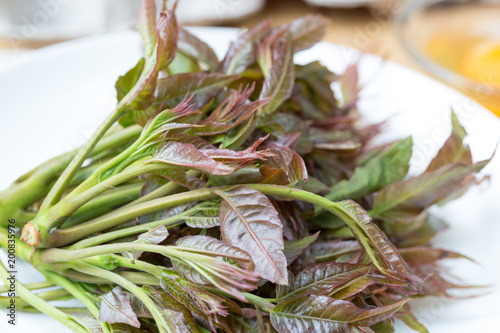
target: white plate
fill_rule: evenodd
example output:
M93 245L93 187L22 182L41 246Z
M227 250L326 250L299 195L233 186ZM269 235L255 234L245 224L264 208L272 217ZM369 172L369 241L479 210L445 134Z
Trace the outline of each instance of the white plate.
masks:
M0 155L2 159L0 178L0 188L4 188L17 177L50 157L76 147L104 119L115 103L114 81L134 65L141 53L140 41L136 33L126 32L72 41L39 50L0 69L1 112L0 131ZM378 57L366 56L361 63L361 81L365 83L360 108L368 123L389 119L386 139L413 134L416 141L412 172L422 171L449 133L449 111L452 104L470 134L470 143L475 159L489 158L500 136L500 120L464 96L422 75L390 62L383 63ZM500 252L498 220L500 216L500 184L498 176L500 160L497 156L484 172L493 174L491 183L473 189L464 197L434 212L451 223L451 228L436 239L436 245L461 252L477 260L478 266L462 261L455 261L456 271L473 284L500 283L500 261L494 257ZM455 301L428 299L415 306L417 314L433 333L448 333L493 332L500 309L499 292L495 290L484 297ZM334 71L340 72L358 55L355 51L324 43L297 55L297 61L306 62L318 59ZM53 320L41 315L19 313L16 328L8 326L4 310L0 315L0 332L65 332L64 328ZM236 30L221 28L195 28L194 32L213 46L220 56L235 36ZM20 282L33 282L41 277L29 266L22 266L18 275ZM410 332L406 327L397 332Z

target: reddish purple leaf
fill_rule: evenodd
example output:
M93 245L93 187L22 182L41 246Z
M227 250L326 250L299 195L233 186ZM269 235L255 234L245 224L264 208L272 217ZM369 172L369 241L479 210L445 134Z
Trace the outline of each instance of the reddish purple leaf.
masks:
M207 118L197 124L204 126L193 130L192 129L191 133L204 136L213 135L226 132L242 124L249 119L263 106L269 101L265 99L261 99L253 101L248 100L255 86L253 85L246 88L242 91L241 87L236 91L232 91Z
M193 253L199 251L205 255L211 255L209 256L229 258L235 261L242 267L249 270L253 270L254 264L249 254L245 251L237 247L231 245L225 242L211 237L198 235L199 236L188 236L181 238L176 242L176 246L186 248L193 249Z
M275 155L268 158L265 163L270 166L276 169L282 169L287 175L291 185L294 185L301 181L308 181L308 174L306 166L304 160L294 151L286 146L280 144L276 142L271 142L266 145L270 153Z
M164 103L166 107L171 107L177 105L184 99L186 95L193 95L191 102L196 110L201 108L212 99L216 97L224 88L239 78L239 76L216 73L180 73L164 78L158 79L157 90L157 102L161 104Z
M329 22L329 20L322 15L308 14L293 21L289 24L286 25L290 30L292 34L294 47L294 52L297 52L301 50L307 49L311 47L322 40L326 32Z
M209 70L213 72L217 68L218 62L217 56L210 46L192 34L186 29L181 27L179 30L179 38L178 47L179 51L186 54L194 59L201 61L207 66Z
M329 263L318 264L307 267L294 276L287 286L278 286L277 291L277 296L279 300L312 294L321 295L328 295L338 290L340 286L352 284L361 278L367 275L371 271L371 266L365 265L354 265L350 264L329 262Z
M167 10L167 11L160 13L156 28L157 50L156 69L158 72L166 68L174 59L177 49L179 29L174 11L172 10Z
M227 53L221 64L222 71L228 74L240 74L249 66L256 62L257 57L256 53L258 44L264 37L270 33L271 29L271 20L265 20L249 30L245 31L231 44Z
M175 134L169 135L168 139L171 141L174 141L182 143L191 144L195 146L196 148L200 150L205 149L216 149L216 147L207 141L197 136L181 133L177 133Z
M350 332L347 324L351 324L361 326L371 326L390 317L400 309L408 300L404 300L390 305L365 309L357 307L351 302L336 300L327 296L322 296L313 295L291 299L280 303L271 311L271 321L274 327L279 332Z
M468 146L465 145L463 141L467 134L465 130L460 123L455 113L452 110L451 114L452 126L452 131L449 137L429 165L426 172L432 171L451 163L457 162L469 165L473 164L471 152Z
M203 180L198 177L190 175L183 170L179 168L171 168L163 170L157 172L159 175L184 187L188 189L194 190L195 189L199 189L206 185L206 181Z
M152 160L149 162L157 162L164 163L201 171L216 175L229 175L237 169L216 161L196 148L195 145L169 141L160 145L154 155Z
M290 97L295 83L295 76L293 58L293 45L290 33L286 32L282 37L278 39L271 45L272 59L272 64L266 77L260 94L260 99L265 99L270 98L269 103L263 108L262 113L265 116L272 114L282 103Z
M256 148L268 137L265 137L258 140L250 147L242 151L236 151L228 149L205 149L201 150L203 153L217 161L234 166L238 168L242 168L246 166L250 165L258 159L265 160L273 155L266 150L260 151L256 151Z
M227 191L218 193L223 199L220 209L219 215L221 226L221 231L224 241L248 252L255 263L255 271L261 274L263 278L275 283L285 285L287 284L287 265L286 258L283 252L284 246L282 225L277 212L267 197L255 190L243 186L239 186Z
M99 320L103 322L112 323L122 323L139 328L141 325L133 309L129 299L120 287L116 286L114 289L101 297L101 302L99 314Z
M141 0L141 1L137 23L137 28L141 36L144 45L146 56L150 57L153 53L155 48L156 40L156 5L154 0Z

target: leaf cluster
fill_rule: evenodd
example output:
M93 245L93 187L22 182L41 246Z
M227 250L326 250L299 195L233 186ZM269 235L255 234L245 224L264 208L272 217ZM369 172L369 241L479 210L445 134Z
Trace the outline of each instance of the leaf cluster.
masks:
M137 28L144 42L145 55L134 68L117 80L116 87L120 109L118 123L87 156L87 166L68 173L54 172L50 178L69 177L67 189L55 203L43 204L48 189L20 208L29 210L35 218L24 226L22 240L38 249L32 258L33 265L88 308L89 316L73 321L89 332L384 332L394 332L394 319L399 319L416 331L428 332L411 312L410 298L430 295L450 297L449 290L465 287L449 280L439 262L446 258L464 258L459 254L432 247L430 240L445 227L431 216L429 209L461 196L469 187L481 181L477 175L489 161L473 162L469 147L465 144L466 132L452 112L452 134L422 175L408 176L413 143L410 137L375 148L371 143L384 125L361 126L356 106L359 90L356 64L350 65L343 75L336 75L318 62L301 65L294 64L294 54L320 42L329 21L319 15L309 15L275 28L269 19L241 32L220 61L210 47L176 23L175 8L161 11L157 18L154 0L142 0ZM99 148L106 140L119 141L117 145ZM115 139L134 129L126 141ZM340 93L333 93L332 84L340 85ZM36 171L20 180L27 183Z

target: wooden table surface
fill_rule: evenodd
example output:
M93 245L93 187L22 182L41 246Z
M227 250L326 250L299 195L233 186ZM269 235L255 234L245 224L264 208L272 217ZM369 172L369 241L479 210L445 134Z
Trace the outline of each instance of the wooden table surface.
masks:
M339 9L311 7L301 0L267 0L265 8L260 13L231 24L223 24L238 27L249 27L266 18L271 17L276 25L285 23L308 13L319 13L331 19L331 23L326 34L325 41L334 43L358 49L365 52L372 53L414 69L422 71L419 67L405 52L399 44L390 24L389 13L399 10L399 5L392 5L390 9L373 8L369 9L362 8L352 9ZM0 50L14 54L12 48L12 41L0 38ZM27 45L22 43L20 47L36 48L51 44L46 41L40 42L32 41ZM390 0L394 2L399 0Z
M266 7L258 14L242 21L234 23L233 26L244 27L252 26L263 19L271 17L276 24L286 23L308 13L315 13L322 14L332 20L325 37L325 41L351 47L366 52L378 55L382 57L419 71L423 71L408 55L401 46L392 28L388 13L395 12L400 9L399 4L394 4L389 8L374 8L368 9L362 8L352 9L322 8L309 6L301 0L267 0Z

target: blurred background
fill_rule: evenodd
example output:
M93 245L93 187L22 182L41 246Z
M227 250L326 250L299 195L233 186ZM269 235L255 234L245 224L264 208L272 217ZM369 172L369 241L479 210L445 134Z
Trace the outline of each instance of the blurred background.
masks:
M496 113L500 115L500 0L270 0L180 0L177 10L179 20L186 25L205 25L243 27L251 26L265 18L272 17L276 25L288 22L307 13L320 13L332 20L325 39L330 42L372 53L435 77L467 94ZM139 0L0 0L0 64L5 63L37 48L74 38L134 28Z

